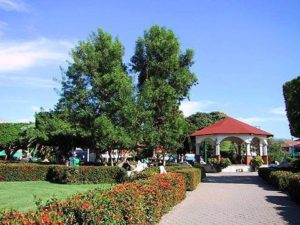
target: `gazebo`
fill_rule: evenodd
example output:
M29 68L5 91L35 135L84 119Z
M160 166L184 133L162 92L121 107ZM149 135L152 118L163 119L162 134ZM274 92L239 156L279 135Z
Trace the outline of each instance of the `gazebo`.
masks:
M259 147L259 154L262 158L264 160L264 164L268 164L268 144L267 139L273 136L272 134L240 121L229 117L227 117L201 130L194 132L191 136L195 136L196 144L196 156L200 156L200 147L201 143L205 142L209 142L214 146L216 159L219 160L221 159L220 146L223 141L231 141L237 144L241 155L241 147L244 142L246 145L246 151L244 159L244 163L248 165L250 164L253 155L251 151L253 143L258 143Z

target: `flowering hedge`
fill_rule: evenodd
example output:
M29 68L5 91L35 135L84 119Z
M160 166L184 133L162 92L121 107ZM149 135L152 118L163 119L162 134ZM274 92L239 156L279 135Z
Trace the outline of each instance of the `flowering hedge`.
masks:
M69 183L73 184L90 183L118 183L122 182L125 178L127 174L126 170L122 168L117 167L101 166L97 167L93 166L83 166L77 167L69 166L71 167L63 166L53 166L49 168L48 180L55 183L69 184Z
M185 186L184 177L180 174L170 173L163 175L157 174L144 180L138 180L134 182L121 184L108 191L103 192L97 189L81 194L77 194L66 200L54 200L41 207L35 212L22 213L14 211L7 212L0 212L0 220L2 225L10 225L21 224L26 225L43 224L52 225L75 224L130 224L134 225L145 224L156 224L160 219L162 215L169 211L172 207L185 198Z
M201 174L202 170L200 168L196 168L179 166L166 166L167 173L168 172L179 173L183 175L184 176L185 186L187 191L191 191L195 190L197 186L201 181ZM159 173L159 168L157 167L150 167L140 173L133 176L132 180L137 180L146 179L154 175Z
M70 167L59 165L44 165L29 163L0 163L0 181L28 181L47 180L56 183L65 183L63 184L72 183L116 183L121 182L125 179L126 175L126 171L123 169L118 167L90 166Z
M187 191L192 191L196 189L201 180L201 171L199 168L181 167L166 167L167 169L167 171L171 171L177 173L183 174L185 178L186 188Z
M0 181L31 181L46 180L49 168L49 166L45 165L34 164L26 163L0 163Z

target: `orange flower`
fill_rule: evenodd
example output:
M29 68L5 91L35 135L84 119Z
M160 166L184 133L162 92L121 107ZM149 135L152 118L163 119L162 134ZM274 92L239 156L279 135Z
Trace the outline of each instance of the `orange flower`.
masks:
M83 209L88 209L89 208L89 204L87 203L83 203L82 206Z

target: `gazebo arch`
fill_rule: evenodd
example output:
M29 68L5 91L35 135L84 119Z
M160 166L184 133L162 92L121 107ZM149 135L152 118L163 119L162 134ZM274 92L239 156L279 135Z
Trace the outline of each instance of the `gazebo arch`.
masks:
M257 128L235 119L227 117L225 119L218 121L212 125L200 130L193 133L192 136L195 136L196 144L196 155L200 155L200 148L199 150L200 145L203 141L208 139L213 140L214 145L215 149L215 156L217 160L221 160L220 148L221 142L228 139L239 140L240 144L245 142L246 146L246 152L245 161L248 166L252 158L251 149L251 144L253 140L258 140L259 144L259 154L263 159L265 164L268 164L268 144L267 139L273 136L272 134Z

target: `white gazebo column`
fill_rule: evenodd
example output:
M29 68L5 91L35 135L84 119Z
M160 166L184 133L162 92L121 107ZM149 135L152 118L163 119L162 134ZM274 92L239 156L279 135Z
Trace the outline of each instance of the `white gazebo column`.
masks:
M196 160L200 162L200 143L196 143L195 148L196 146L196 153L195 151L196 155L195 153L196 159Z
M263 153L262 158L264 162L265 165L268 165L268 145L266 140L265 143L263 145Z
M263 154L263 143L260 142L259 147L259 156L261 156L262 158Z
M215 156L218 161L222 160L221 159L220 150L220 142L218 141L216 141L215 152Z
M247 141L246 144L246 164L249 165L251 161L252 157L251 156L251 141Z

